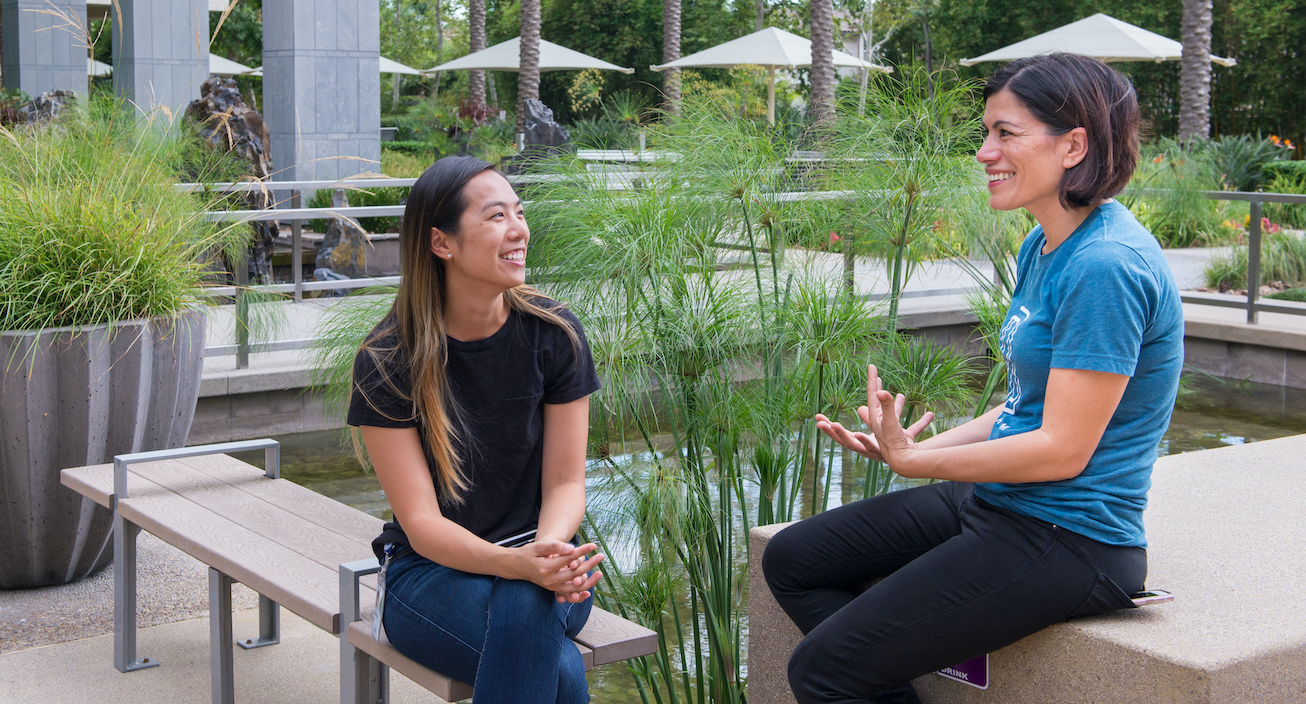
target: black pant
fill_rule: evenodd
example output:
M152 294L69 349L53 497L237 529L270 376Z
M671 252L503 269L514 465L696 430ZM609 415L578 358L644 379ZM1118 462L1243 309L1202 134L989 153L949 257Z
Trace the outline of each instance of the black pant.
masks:
M789 659L789 681L799 703L919 701L909 683L914 678L1004 647L1066 618L1132 607L1128 594L1143 589L1147 555L1143 548L1109 546L1060 527L976 500L972 484L945 482L883 495L822 513L778 532L770 542L761 561L766 579L776 600L806 636ZM866 590L867 582L882 577L882 581Z

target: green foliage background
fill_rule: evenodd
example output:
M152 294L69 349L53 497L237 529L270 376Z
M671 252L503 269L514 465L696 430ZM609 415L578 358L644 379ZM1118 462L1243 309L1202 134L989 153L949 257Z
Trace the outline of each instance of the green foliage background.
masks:
M1306 0L1214 0L1213 53L1238 59L1237 67L1212 66L1212 136L1252 133L1287 135L1296 143L1306 130L1306 62L1301 59L1301 47L1306 46ZM998 64L987 63L966 69L958 64L961 58L973 57L1100 12L1179 41L1182 3L1131 0L883 0L876 3L876 32L882 35L892 23L911 17L881 50L883 59L895 65L924 61L924 35L920 16L929 18L935 67L955 68L962 77L984 78L991 74ZM1179 63L1114 63L1135 81L1145 117L1150 121L1154 135L1174 135L1178 126L1179 90Z

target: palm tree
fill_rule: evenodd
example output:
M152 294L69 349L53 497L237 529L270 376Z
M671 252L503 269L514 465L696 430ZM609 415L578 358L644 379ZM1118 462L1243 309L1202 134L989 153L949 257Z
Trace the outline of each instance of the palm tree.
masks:
M524 131L524 100L539 98L540 75L539 70L539 48L541 29L541 0L522 0L520 6L520 50L516 129L519 134Z
M1212 0L1183 0L1181 38L1183 47L1180 68L1180 108L1178 138L1180 142L1186 143L1195 138L1204 140L1208 138L1210 127L1209 120L1211 69L1210 61L1212 14Z
M486 36L485 29L485 0L468 0L469 33L469 54L485 49ZM485 72L478 70L471 70L469 74L469 100L474 104L480 105L486 103Z
M834 39L833 34L833 0L810 0L811 35L811 108L818 124L827 124L834 118L834 92L835 78L833 62Z
M666 63L680 58L681 20L681 0L663 0L663 51L662 62ZM666 98L666 110L674 115L681 98L679 69L672 69L664 72L664 94Z

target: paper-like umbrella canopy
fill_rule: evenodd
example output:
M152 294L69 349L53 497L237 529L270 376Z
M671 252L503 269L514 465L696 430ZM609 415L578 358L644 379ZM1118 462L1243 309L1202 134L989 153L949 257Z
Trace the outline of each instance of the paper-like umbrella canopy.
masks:
M1054 52L1066 52L1092 57L1104 62L1145 61L1161 62L1181 59L1183 46L1179 42L1103 14L1099 13L974 58L962 59L960 63L966 66L988 61L1007 61ZM1209 60L1223 66L1234 66L1237 62L1233 59L1211 55Z
M520 36L449 62L425 70L424 73L458 70L497 70L519 72L520 50ZM539 43L539 71L548 71L597 69L633 73L634 69L622 67L541 39Z
M739 65L750 64L770 68L790 68L809 67L812 61L810 40L775 27L770 27L701 51L665 64L653 66L653 71L661 71L672 68L731 68ZM833 64L838 67L855 67L890 72L890 68L876 65L836 49L833 53Z

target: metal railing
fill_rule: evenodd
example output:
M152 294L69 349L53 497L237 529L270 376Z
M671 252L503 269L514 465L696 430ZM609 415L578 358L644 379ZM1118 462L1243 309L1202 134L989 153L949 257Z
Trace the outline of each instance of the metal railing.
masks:
M1263 203L1274 203L1306 205L1306 195L1233 191L1207 191L1202 194L1209 200L1242 201L1249 202L1247 281L1247 294L1245 302L1222 294L1204 294L1197 292L1181 292L1181 300L1186 303L1245 309L1247 324L1258 324L1258 312L1284 313L1295 315L1306 315L1306 305L1287 301L1267 303L1258 301L1260 285Z
M288 203L290 207L253 210L209 211L205 216L213 221L290 221L292 283L255 286L260 291L292 294L294 302L302 301L305 291L350 290L380 286L398 286L401 276L374 277L325 281L303 281L302 221L338 217L401 217L406 206L354 206L339 208L303 208L301 199L304 191L342 188L356 190L384 187L412 187L417 178L354 178L337 180L212 183L179 184L178 189L184 191L248 192L261 191L273 194L273 203ZM1184 291L1180 298L1186 303L1246 309L1248 324L1257 324L1259 311L1306 315L1306 304L1287 302L1264 303L1259 300L1263 203L1306 204L1306 195L1226 191L1207 191L1202 194L1210 200L1247 201L1250 205L1250 221L1248 231L1248 294L1245 301L1226 295ZM244 293L250 289L247 268L242 262L235 267L236 284L232 286L217 286L206 289L206 295L235 298L237 305L236 344L205 347L205 357L236 355L238 369L249 368L249 353L260 352L292 351L312 346L314 338L258 343L249 342ZM854 193L850 191L805 191L769 194L771 198L786 201L846 198ZM630 188L641 173L605 173L604 186L615 189ZM514 184L538 183L566 178L560 175L516 175L507 177ZM905 298L962 294L972 290L955 288L904 293ZM1154 191L1139 188L1134 194L1149 195ZM288 198L276 199L276 194L289 192Z

